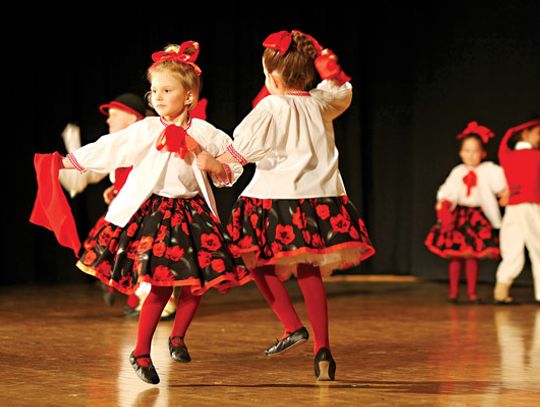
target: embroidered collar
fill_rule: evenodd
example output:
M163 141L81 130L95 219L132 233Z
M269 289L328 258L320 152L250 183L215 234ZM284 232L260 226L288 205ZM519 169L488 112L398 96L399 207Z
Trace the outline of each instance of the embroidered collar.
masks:
M292 91L290 92L286 92L285 95L296 96L311 96L311 94L307 91Z

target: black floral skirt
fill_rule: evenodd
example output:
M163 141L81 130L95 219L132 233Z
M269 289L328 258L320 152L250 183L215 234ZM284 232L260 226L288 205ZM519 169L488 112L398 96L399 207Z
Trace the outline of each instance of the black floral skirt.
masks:
M473 257L476 258L492 258L496 259L500 257L498 229L494 229L479 207L458 206L454 209L454 221L447 225L435 224L429 232L425 240L425 245L430 251L439 256L445 258L452 258L456 257L463 258Z
M202 197L198 196L189 199L164 197L153 194L123 228L110 223L101 217L92 229L83 245L84 250L77 264L80 269L95 276L125 294L132 294L142 281L159 286L190 286L193 294L200 295L212 287L225 292L231 287L244 284L250 280L249 274L239 254L233 255L229 249L230 240Z
M335 270L352 267L374 254L375 251L371 243L365 226L356 208L346 196L303 199L260 199L241 196L235 204L226 230L233 240L231 251L242 254L248 268L270 265L275 266L276 273L283 280L288 279L291 274L296 274L297 265L301 263L309 263L319 267L322 275L329 275Z

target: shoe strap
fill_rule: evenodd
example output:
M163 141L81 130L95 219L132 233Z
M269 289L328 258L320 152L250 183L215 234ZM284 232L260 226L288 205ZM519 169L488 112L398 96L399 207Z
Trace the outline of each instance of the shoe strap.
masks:
M170 337L171 340L175 340L173 339L177 338L183 341L184 337L185 336L174 336Z
M151 359L150 354L142 354L144 355L139 355L137 356L133 355L134 360L137 360L142 358L146 358Z

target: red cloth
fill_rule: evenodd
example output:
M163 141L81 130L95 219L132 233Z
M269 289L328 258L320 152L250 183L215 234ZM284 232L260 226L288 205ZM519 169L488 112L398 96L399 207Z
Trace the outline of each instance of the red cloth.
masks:
M441 208L436 211L437 218L440 222L442 231L444 232L448 231L452 229L455 221L455 212L451 211L452 204L450 201L444 200L441 203Z
M117 168L115 171L115 177L114 188L117 194L119 192L125 183L129 174L133 167L134 166L129 166L131 167L125 167Z
M51 154L34 154L34 163L37 179L37 184L38 188L34 205L30 218L30 222L48 229L54 232L57 240L61 245L72 249L77 257L81 246L72 212L66 198L59 181L59 173L62 157L57 151Z
M258 103L264 98L269 95L270 95L270 93L267 88L266 85L263 85L263 86L260 90L256 96L252 101L252 108L255 108Z
M509 148L508 141L524 129L534 127L540 125L540 118L512 128L507 131L500 144L498 153L500 163L504 170L507 181L510 191L509 205L514 205L525 202L530 203L540 203L540 150L536 149L529 149L513 150Z
M206 113L206 109L208 104L208 100L205 98L199 100L197 104L190 112L190 116L194 118L203 119L201 120L206 120L207 116Z

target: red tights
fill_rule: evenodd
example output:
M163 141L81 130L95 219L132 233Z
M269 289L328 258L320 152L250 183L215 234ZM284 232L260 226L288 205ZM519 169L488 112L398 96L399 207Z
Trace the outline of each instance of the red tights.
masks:
M302 264L298 266L297 280L303 295L306 308L315 338L314 353L317 353L320 348L325 347L330 350L328 330L328 323L327 300L324 285L318 268L308 264ZM261 293L281 322L285 329L285 336L303 326L296 312L283 283L275 274L273 266L257 268L253 273L254 280Z
M153 285L141 308L139 319L137 338L137 343L133 353L137 356L150 353L152 339L163 310L173 291L173 287L161 287ZM171 336L184 336L193 318L201 300L201 296L196 296L192 295L189 287L183 287L180 297L177 303L176 313L171 334ZM149 364L149 359L142 358L137 361L143 366Z
M460 275L463 261L465 264L466 277L467 285L467 295L469 300L474 300L478 299L476 291L478 272L478 260L475 258L468 258L464 259L458 258L452 258L449 263L449 280L450 286L449 295L449 299L457 299L459 290Z

